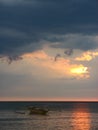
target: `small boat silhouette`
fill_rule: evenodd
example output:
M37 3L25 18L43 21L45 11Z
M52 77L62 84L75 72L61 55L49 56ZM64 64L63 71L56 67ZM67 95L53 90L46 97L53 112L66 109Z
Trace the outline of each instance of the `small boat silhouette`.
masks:
M47 114L49 110L48 109L35 107L30 106L31 107L28 107L29 110L29 114L32 115L34 114L45 115Z

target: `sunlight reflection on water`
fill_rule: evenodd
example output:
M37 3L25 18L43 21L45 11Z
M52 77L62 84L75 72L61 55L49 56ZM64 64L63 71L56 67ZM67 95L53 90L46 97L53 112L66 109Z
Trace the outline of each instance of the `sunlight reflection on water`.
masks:
M77 107L76 105L72 115L72 119L73 129L76 130L90 130L91 119L91 115L89 111L89 109L87 105L88 104L82 104L83 106L82 107L80 106L81 104L77 104Z

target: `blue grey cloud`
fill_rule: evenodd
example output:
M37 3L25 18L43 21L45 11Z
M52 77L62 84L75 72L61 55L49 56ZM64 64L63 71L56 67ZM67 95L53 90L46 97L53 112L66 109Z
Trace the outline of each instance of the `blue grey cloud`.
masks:
M88 42L89 43L84 43L84 41L80 39L80 42L79 40L75 43L66 43L67 39L66 39L62 37L63 35L74 34L80 34L85 36L88 35L92 36L93 35L97 35L98 33L98 20L97 16L98 16L97 0L69 0L71 1L65 0L34 0L0 0L0 55L2 56L6 56L14 58L19 56L23 54L24 53L33 51L39 49L41 49L44 43L40 42L44 40L50 42L51 46L54 47L75 48L85 50L89 49L93 49L97 47L97 44L87 40ZM59 46L54 46L54 43L53 45L51 44L55 42L60 42Z

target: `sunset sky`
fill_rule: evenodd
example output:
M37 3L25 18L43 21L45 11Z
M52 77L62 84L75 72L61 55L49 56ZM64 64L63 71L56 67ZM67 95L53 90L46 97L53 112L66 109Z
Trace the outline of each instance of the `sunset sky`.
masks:
M0 0L0 101L24 101L74 101L98 101L98 52L98 4L97 0Z

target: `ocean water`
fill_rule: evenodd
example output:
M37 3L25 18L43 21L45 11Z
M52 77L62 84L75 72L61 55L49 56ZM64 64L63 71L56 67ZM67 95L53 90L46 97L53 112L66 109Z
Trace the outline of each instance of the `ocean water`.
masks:
M98 102L0 102L0 130L98 130ZM49 110L48 114L46 115L30 115L28 114L26 109L28 106L32 106L48 108ZM21 111L25 111L25 114L21 114L14 112L17 111Z

